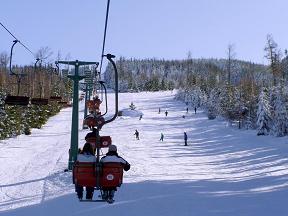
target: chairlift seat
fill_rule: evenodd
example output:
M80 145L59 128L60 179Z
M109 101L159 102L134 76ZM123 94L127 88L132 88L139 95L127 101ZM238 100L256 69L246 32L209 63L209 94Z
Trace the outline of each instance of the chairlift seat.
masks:
M70 104L66 101L58 101L58 104L62 105L64 107L70 107L73 105L71 104Z
M102 176L100 180L100 185L102 188L113 187L120 187L123 181L123 165L120 163L116 163L110 162L108 163L104 163L103 166Z
M102 117L98 117L88 116L84 119L83 124L86 125L91 128L96 127L96 126L99 127L103 126L104 122L105 124L105 119Z
M62 99L62 97L60 96L51 96L49 100L52 101L61 101Z
M96 163L88 162L75 162L74 166L73 167L73 183L76 185L83 186L96 187L96 181L97 183L96 174Z
M96 102L92 100L88 100L86 103L87 107L91 110L99 110L100 108L100 103L94 103Z
M31 104L38 105L47 105L48 103L48 99L40 98L32 98L31 100Z
M108 145L111 145L112 143L111 137L109 136L100 136L100 146L98 147L102 148L106 148L110 146ZM86 142L96 145L96 137L88 137L86 140Z
M100 189L110 187L120 187L123 181L123 165L120 163L112 162L100 164L96 167L96 163L90 162L80 162L76 161L73 167L73 183L76 185L83 186L96 187L100 187ZM97 184L98 181L98 186Z
M27 106L29 103L29 97L25 96L12 96L10 95L6 97L5 100L5 104L8 105L14 105Z
M93 117L88 117L84 119L83 124L86 125L91 128L96 127L97 123L95 118Z

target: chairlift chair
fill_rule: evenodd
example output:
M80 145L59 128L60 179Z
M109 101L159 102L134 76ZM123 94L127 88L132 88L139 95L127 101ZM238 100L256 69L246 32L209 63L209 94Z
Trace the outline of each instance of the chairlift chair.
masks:
M58 104L65 105L69 104L68 103L67 101L58 101Z
M22 79L26 74L20 73L16 73L12 70L12 66L13 50L14 46L19 42L18 40L14 40L11 48L10 55L10 61L9 65L10 75L15 76L16 76L17 80L17 96L13 95L10 95L6 96L5 101L5 105L12 105L27 106L29 103L29 97L27 96L19 96L20 92L20 86Z
M87 187L93 187L100 190L102 196L103 192L103 188L108 187L120 187L123 181L123 165L119 163L110 162L101 164L102 163L88 162L78 162L78 161L74 163L72 175L73 181L74 184L80 186ZM93 200L96 201L101 202L105 202L106 200L101 199L99 200Z
M41 105L39 106L43 105L47 105L49 101L48 99L42 98L32 98L31 100L31 104L36 105Z
M76 161L74 164L72 172L73 172L73 183L77 186L89 187L94 187L100 191L102 196L103 188L109 188L120 187L122 183L123 179L123 164L119 163L111 162L102 164L100 161L100 149L107 147L112 143L110 136L100 136L99 132L103 125L107 123L111 122L116 119L118 112L118 74L117 69L115 63L111 58L115 57L108 53L107 58L112 64L114 68L115 72L115 112L113 117L107 120L105 120L103 116L107 113L107 103L106 106L106 112L102 115L95 115L93 112L84 119L84 123L88 125L91 128L96 128L95 137L90 137L85 141L90 142L95 144L97 152L96 157L96 162L82 162ZM101 199L99 200L84 200L87 201L96 201L102 202L107 200ZM105 94L107 98L106 87L105 89ZM113 203L108 200L106 201L109 203ZM97 142L99 138L100 142L98 144ZM94 103L95 106L95 100Z
M62 100L62 97L60 96L50 96L49 101L56 101L57 102Z
M5 101L5 105L12 105L27 106L29 103L29 97L25 96L14 96L8 95L7 97L6 95Z
M110 147L108 146L112 144L112 140L110 136L100 136L100 143L99 147L101 148L105 148ZM91 144L96 146L96 137L92 136L94 137L91 136L91 137L86 138L86 142L90 143Z

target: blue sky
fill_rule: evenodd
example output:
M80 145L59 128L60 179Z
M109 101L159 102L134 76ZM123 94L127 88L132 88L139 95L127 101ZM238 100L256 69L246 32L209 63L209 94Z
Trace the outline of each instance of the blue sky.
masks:
M267 34L272 34L274 39L282 50L288 48L287 22L288 18L288 2L284 0L178 0L111 0L109 21L107 34L106 51L114 54L118 57L137 58L182 59L187 58L187 54L190 50L193 58L226 58L228 44L235 44L236 58L261 63L266 63L264 49ZM0 21L5 25L26 45L35 53L39 48L47 46L51 48L56 56L59 49L64 59L69 52L72 60L77 59L91 61L100 61L106 6L107 0L49 0L44 1L28 0L3 0L1 6ZM18 44L15 48L14 63L29 64L34 61L33 56ZM5 51L9 52L13 39L4 29L0 27L0 52Z

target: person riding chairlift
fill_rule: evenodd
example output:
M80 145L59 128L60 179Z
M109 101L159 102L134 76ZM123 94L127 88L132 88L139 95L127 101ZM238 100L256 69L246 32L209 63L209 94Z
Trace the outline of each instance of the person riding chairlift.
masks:
M90 144L92 147L94 155L95 155L96 147L96 137L97 129L95 128L93 128L92 131L87 134L86 134L85 138L86 142L90 143Z
M130 164L124 159L118 155L117 150L117 146L115 145L110 145L108 149L108 151L105 156L101 158L100 162L104 164L104 163L108 163L113 162L120 163L123 165L123 169L127 172L130 168ZM103 187L103 192L102 199L109 201L113 201L114 194L117 189L116 187L105 187L104 189Z
M90 144L91 143L85 143L85 144L82 151L77 156L77 161L80 162L96 162L96 158L94 155L92 147ZM94 187L86 187L86 199L91 200L92 200L93 197ZM75 189L78 197L81 201L83 197L83 186L76 185L76 187Z

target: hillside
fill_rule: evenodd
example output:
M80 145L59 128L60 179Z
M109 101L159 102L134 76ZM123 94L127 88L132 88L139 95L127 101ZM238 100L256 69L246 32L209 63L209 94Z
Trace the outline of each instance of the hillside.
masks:
M151 91L164 90L176 88L186 88L192 85L200 86L204 87L209 82L217 82L221 83L227 81L227 71L229 65L231 72L231 83L237 86L242 78L251 73L264 79L269 79L271 75L267 71L267 66L250 62L234 59L229 62L227 59L193 59L191 58L182 60L136 59L126 59L121 57L116 63L119 74L119 86L121 91L126 91L130 90L137 91ZM111 64L108 65L105 71L104 78L109 87L113 87L113 77L114 72Z

